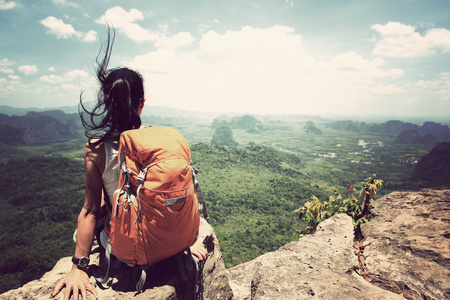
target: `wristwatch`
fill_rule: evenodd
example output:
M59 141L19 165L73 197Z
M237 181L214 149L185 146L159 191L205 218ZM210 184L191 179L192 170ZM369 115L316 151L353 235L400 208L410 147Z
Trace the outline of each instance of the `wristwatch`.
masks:
M78 266L84 268L85 268L89 265L90 259L90 258L85 256L78 258L74 256L73 258L72 256L72 262Z

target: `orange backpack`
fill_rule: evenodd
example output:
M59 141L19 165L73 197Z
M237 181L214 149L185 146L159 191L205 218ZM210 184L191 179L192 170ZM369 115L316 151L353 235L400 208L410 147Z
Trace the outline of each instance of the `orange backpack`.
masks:
M114 194L112 210L110 214L110 221L105 224L107 234L110 238L110 245L106 249L107 261L111 251L120 260L131 266L147 266L175 255L194 244L198 236L200 220L198 202L194 187L194 169L190 165L190 150L187 142L183 136L175 129L167 127L148 127L126 131L121 134L119 146L119 163L120 173L118 187ZM142 289L146 274L142 272L137 288Z

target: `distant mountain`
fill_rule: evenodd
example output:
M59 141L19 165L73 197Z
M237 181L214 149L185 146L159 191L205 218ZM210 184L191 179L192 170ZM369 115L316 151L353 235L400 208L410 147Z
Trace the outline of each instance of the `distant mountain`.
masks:
M150 116L154 116L166 118L178 117L182 116L187 118L206 119L211 120L220 114L219 112L215 113L208 112L208 113L196 111L191 111L173 108L158 106L146 105L143 111L143 117ZM23 116L30 112L35 112L58 111L63 112L66 114L78 114L78 104L73 106L66 106L50 108L38 108L34 107L24 108L17 108L9 106L0 106L0 114L4 114L10 116L16 115L17 116ZM85 102L86 107L93 107L93 102Z
M438 141L434 134L427 134L423 136L418 133L420 132L416 129L412 129L410 130L406 130L400 133L395 140L394 143L401 144L405 144L414 145L418 144L425 145L433 145L437 143Z
M422 135L426 135L431 134L435 136L439 141L450 141L450 130L449 126L445 125L442 125L438 123L430 122L425 122L419 129L419 133Z
M197 111L191 111L180 109L166 107L158 106L153 106L149 105L144 107L143 114L144 118L146 116L156 116L164 118L182 117L189 118L194 118L198 120L200 119L207 120L211 120L215 117L221 113L208 112L208 113Z
M372 132L382 133L387 134L399 134L404 131L409 130L418 130L419 126L418 125L407 122L406 123L398 120L391 120L384 123L371 125L369 130Z
M444 186L449 187L450 185L449 177L450 179L450 142L443 142L436 145L430 152L430 153L421 158L417 164L412 174L411 179L417 181L428 181L431 186Z
M250 115L244 115L242 116L236 116L229 118L226 116L220 116L214 119L211 126L214 128L224 127L229 127L233 129L241 129L246 130L249 132L255 133L265 129L263 123L254 116Z
M10 116L16 115L17 116L23 116L27 114L29 112L36 112L53 111L57 111L55 110L61 111L67 114L78 113L78 106L65 106L54 108L38 108L34 107L22 108L17 108L9 106L6 106L2 105L4 106L0 106L0 114L4 114Z
M191 120L203 120L209 122L216 118L225 116L227 118L232 118L238 116L250 115L248 114L240 114L232 112L215 112L193 111L160 106L146 105L143 110L142 117L143 121L158 119L158 120L166 118L185 118ZM9 116L17 115L22 116L32 111L38 112L51 111L61 111L67 114L78 113L78 105L48 108L37 108L33 107L27 108L17 108L9 106L0 106L0 114L5 114ZM305 122L311 120L319 122L327 121L328 119L319 116L301 115L265 115L251 114L262 120L269 122ZM92 107L93 102L86 102L86 107Z
M368 129L365 122L358 122L350 120L339 120L337 121L332 121L325 123L325 127L335 129L335 130L350 131L356 132L367 131Z
M29 112L23 116L9 116L5 114L0 114L0 143L11 145L34 144L44 142L65 141L80 137L81 123L77 114L66 114L61 111L46 111L44 112Z
M433 135L435 139L435 143L437 142L450 141L450 128L446 125L442 125L438 123L432 122L424 122L422 126L421 126L407 122L403 122L398 120L392 120L381 124L377 124L371 125L369 130L373 132L389 134L400 134L397 138L398 140L402 140L406 143L417 144L432 144Z
M41 109L37 108L17 108L9 106L3 106L0 106L0 114L3 114L9 116L17 115L19 116L24 115L29 112L32 111L41 111Z
M25 133L25 129L23 128L19 128L0 123L0 143L7 144L7 145L16 146L25 144L25 138L24 140ZM2 115L0 115L1 119Z
M371 124L349 120L339 120L325 123L325 127L340 130L359 132L365 132L378 133L390 135L397 135L394 143L413 144L435 144L439 142L450 141L450 130L449 126L433 122L424 122L422 126L415 124L398 120L392 120L379 124Z
M233 133L232 129L228 126L220 126L215 128L215 132L213 136L212 135L211 145L236 146L239 144L236 140Z
M305 131L309 133L312 133L318 135L323 135L322 130L321 130L312 124L307 124L304 128Z
M446 125L442 125L438 123L430 122L426 122L421 126L403 126L405 127L409 127L412 129L407 129L403 131L399 134L395 140L395 143L408 144L412 145L417 144L432 145L436 144L440 142L450 141L450 128Z

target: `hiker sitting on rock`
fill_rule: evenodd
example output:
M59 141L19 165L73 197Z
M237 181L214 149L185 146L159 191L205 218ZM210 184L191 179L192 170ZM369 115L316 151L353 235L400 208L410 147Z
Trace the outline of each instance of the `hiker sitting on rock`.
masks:
M80 114L89 141L85 148L84 155L86 175L86 183L84 203L78 218L76 247L73 259L73 265L71 270L59 284L54 288L53 297L57 295L65 285L66 289L64 299L69 299L72 294L76 300L81 292L83 300L87 298L87 291L91 292L98 299L98 294L89 281L86 269L89 264L89 257L104 193L106 201L109 201L110 207L114 207L113 199L114 193L118 188L119 174L117 143L123 131L142 128L140 116L146 99L144 95L143 80L140 74L128 68L107 69L114 41L114 32L112 38L109 33L104 58L98 62L97 77L100 84L100 89L98 95L98 102L92 111L88 111L83 105L80 98L80 103L84 112ZM198 257L199 261L204 261L208 253L201 241L197 242L190 244L191 253ZM89 121L85 121L86 113L89 117Z

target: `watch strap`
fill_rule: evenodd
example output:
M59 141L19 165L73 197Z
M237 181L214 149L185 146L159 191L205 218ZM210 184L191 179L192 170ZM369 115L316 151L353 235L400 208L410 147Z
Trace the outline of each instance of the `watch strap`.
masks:
M85 257L85 256L78 258L74 256L72 258L72 263L80 267L85 268L89 265L90 260L89 257Z

